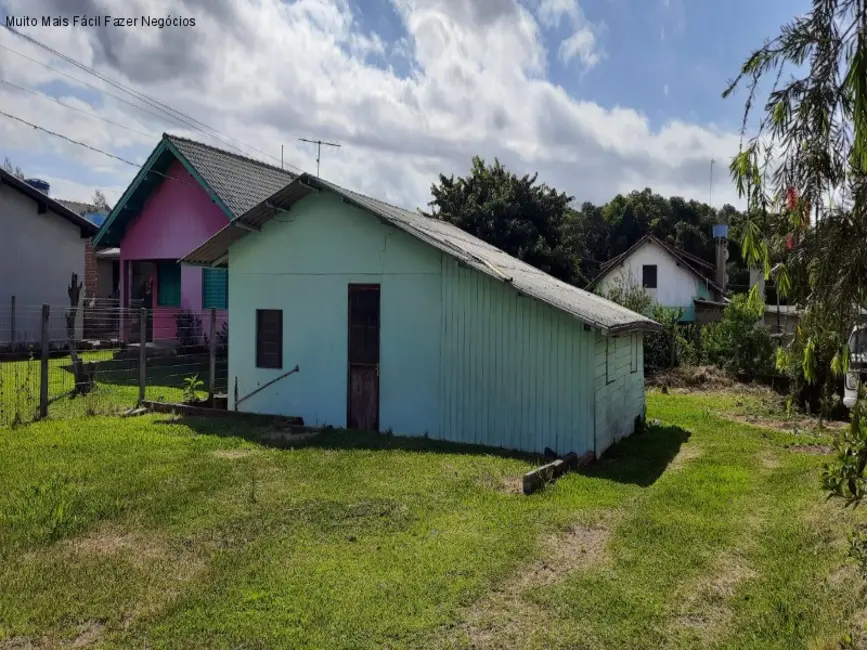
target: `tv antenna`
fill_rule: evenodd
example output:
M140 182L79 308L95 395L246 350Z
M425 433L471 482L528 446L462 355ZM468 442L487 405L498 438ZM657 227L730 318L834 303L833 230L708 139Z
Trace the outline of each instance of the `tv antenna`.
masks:
M312 140L304 138L298 138L299 141L301 141L317 145L317 156L316 160L317 168L317 177L319 177L320 166L321 150L322 145L338 148L342 145L339 144L320 140Z

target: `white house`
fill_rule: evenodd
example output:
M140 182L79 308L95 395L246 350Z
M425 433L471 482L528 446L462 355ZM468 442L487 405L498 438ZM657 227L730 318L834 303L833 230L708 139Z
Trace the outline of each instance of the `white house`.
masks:
M41 335L41 304L47 304L55 308L55 316L50 319L50 337L55 340L66 340L65 322L60 310L69 306L68 289L72 273L77 273L80 282L84 282L85 247L98 229L94 224L26 182L0 169L0 260L0 344L12 341L35 343ZM11 316L13 297L15 304L15 317Z
M605 263L600 273L587 288L603 295L617 286L642 286L655 302L667 307L684 309L683 322L695 321L695 300L706 301L721 301L724 297L724 290L715 280L716 266L681 249L672 246L652 235L646 235L623 253Z
M181 263L229 268L229 407L244 411L302 417L307 425L382 431L533 452L603 453L613 442L633 432L636 417L644 415L643 332L659 330L658 323L600 297L560 281L512 257L452 225L363 196L305 174L234 220L184 258Z

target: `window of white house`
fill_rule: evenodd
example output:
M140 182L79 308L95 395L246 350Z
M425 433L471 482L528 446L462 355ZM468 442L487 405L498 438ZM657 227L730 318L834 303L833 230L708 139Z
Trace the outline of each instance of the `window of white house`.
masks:
M638 370L639 360L639 338L637 333L632 333L630 343L631 351L630 370L634 375Z
M612 356L616 354L616 341L610 337L606 337L606 384L613 383L615 379L612 375L611 370L612 370L613 362Z
M642 286L645 288L657 288L657 265L643 265L642 270Z

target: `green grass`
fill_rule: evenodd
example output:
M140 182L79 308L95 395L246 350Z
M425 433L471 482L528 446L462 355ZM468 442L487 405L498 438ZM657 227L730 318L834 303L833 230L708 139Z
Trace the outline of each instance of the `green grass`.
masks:
M528 498L507 489L532 464L532 460L446 444L335 431L289 446L266 445L263 428L231 421L175 420L163 416L123 419L100 417L48 421L0 431L0 645L91 642L94 647L444 648L449 647L607 648L833 648L861 616L864 586L846 559L845 535L859 515L824 502L817 476L823 457L787 450L796 434L751 427L714 415L712 395L649 395L649 415L662 423L614 447L604 460Z
M135 406L139 397L139 380L138 359L112 361L113 350L80 352L83 361L96 363L95 377L95 389L86 395L73 397L67 396L75 385L70 358L66 356L49 359L48 378L49 416L53 418L82 416L96 414L117 414ZM0 427L36 420L39 407L41 364L39 359L0 363ZM196 355L149 359L146 368L146 399L155 401L180 402L184 399L184 378L196 375L203 381L203 390L207 389L208 369L207 358ZM217 368L217 391L226 391L225 364L224 360Z

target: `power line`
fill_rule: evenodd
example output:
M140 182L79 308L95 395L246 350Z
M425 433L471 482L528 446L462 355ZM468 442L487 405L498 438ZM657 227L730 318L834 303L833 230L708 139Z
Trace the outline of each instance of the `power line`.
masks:
M0 78L0 84L4 84L16 89L56 103L59 105L87 116L101 120L109 124L122 128L127 131L149 138L154 138L153 134L143 132L123 124L118 123L98 115L70 105L63 102L59 99L43 93L13 83Z
M216 133L276 161L276 157L253 146L232 138L190 116L144 94L130 88L103 75L94 69L44 44L37 40L10 27L6 27L10 32L32 44L60 58L70 64L98 78L104 82L128 94L160 111L185 126L196 130L228 147L235 149L244 155L250 155L239 147L230 144L212 134ZM213 132L209 134L201 126Z
M78 141L46 128L35 124L16 116L0 110L0 114L6 117L53 136L75 145L80 146L92 151L106 156L131 166L141 169L142 165L136 163L88 144ZM161 176L166 179L171 180L194 187L198 187L197 184L189 182L152 169L148 172Z

